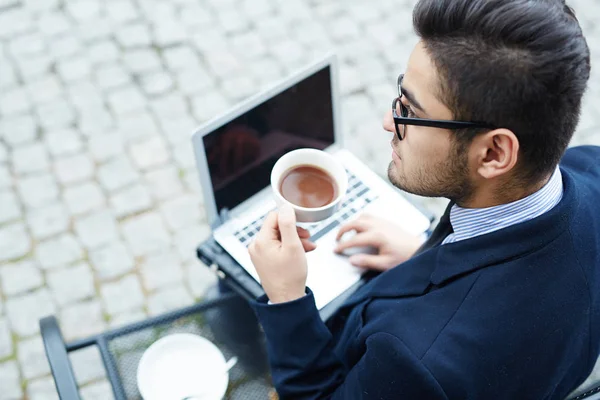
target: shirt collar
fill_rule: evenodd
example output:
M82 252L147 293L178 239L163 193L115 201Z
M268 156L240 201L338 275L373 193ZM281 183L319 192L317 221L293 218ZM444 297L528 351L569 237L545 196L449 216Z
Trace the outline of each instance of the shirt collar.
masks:
M492 232L522 222L535 218L550 210L563 198L563 184L560 170L558 166L549 181L540 189L534 193L522 199L509 203L486 208L463 208L453 204L450 213L450 222L454 231L443 243L449 243L467 239Z

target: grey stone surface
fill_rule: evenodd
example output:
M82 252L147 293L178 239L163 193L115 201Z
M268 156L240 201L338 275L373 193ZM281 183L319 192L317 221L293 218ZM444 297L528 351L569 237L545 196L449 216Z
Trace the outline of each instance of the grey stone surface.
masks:
M96 346L89 346L89 347L69 353L69 357L72 364L76 379L77 382L80 387L93 381L106 378L106 371L103 365L100 353Z
M31 240L22 223L12 223L14 224L0 226L0 262L16 259L23 256L29 252L31 248Z
M0 387L3 389L0 392L0 400L11 400L20 399L23 394L20 382L21 379L17 362L13 361L7 361L0 364Z
M56 308L47 288L42 288L30 293L15 297L10 298L6 300L6 312L12 331L18 335L23 336L29 336L39 332L39 327L38 322L40 318L55 314Z
M7 189L13 186L13 178L7 167L1 164L0 165L0 189ZM1 152L1 146L0 149L0 156L2 155Z
M132 83L132 76L119 64L105 64L94 70L95 81L101 89L107 90L123 86Z
M191 305L194 301L189 292L183 284L173 286L163 289L151 295L148 300L148 310L151 315L158 315L179 308Z
M111 400L115 398L112 391L112 387L108 381L104 380L103 381L95 382L84 387L80 388L80 394L83 400Z
M127 157L122 156L110 161L98 168L97 177L103 188L109 192L122 188L133 183L139 179L139 173L133 168L131 163Z
M43 276L38 266L33 261L23 261L21 262L13 263L0 266L0 282L3 294L6 296L12 296L24 293L33 289L39 288L44 282Z
M183 279L183 274L182 263L178 255L173 251L169 250L161 253L145 257L140 266L140 274L142 279L142 283L146 291L150 292L162 287L182 283Z
M89 249L93 249L114 241L118 239L117 223L113 214L109 211L103 210L77 219L74 224L75 231L83 245Z
M164 71L156 71L158 72L151 73L141 76L140 84L142 88L146 95L151 96L155 96L162 95L169 92L173 89L174 85L174 80L170 74Z
M116 282L106 283L101 285L100 291L104 306L104 307L109 314L113 315L132 310L144 305L144 295L139 280L136 275L130 274Z
M54 381L51 377L45 377L28 382L27 386L27 390L28 400L59 400Z
M87 154L78 154L76 155L61 158L55 162L54 169L58 180L62 185L67 185L83 181L90 178L94 172L94 165Z
M13 150L12 157L12 161L13 169L17 174L22 175L38 172L42 172L48 169L49 162L46 149L42 143L36 142L38 143L33 143L19 147Z
M185 227L199 224L201 217L204 213L201 203L197 196L189 195L185 196L180 196L177 198L166 202L161 205L160 208L161 213L167 225L171 231L176 232Z
M49 205L34 209L28 213L27 218L28 225L31 233L34 238L41 240L63 232L67 231L70 223L68 212L64 204L60 202L56 202Z
M99 136L91 137L88 141L88 148L94 160L99 163L104 162L120 155L124 152L124 139L117 132L110 132Z
M63 308L58 316L60 323L61 329L66 340L72 340L86 337L103 332L106 328L106 323L100 301L96 299L74 303Z
M30 116L24 115L17 115L19 116L3 117L0 121L0 137L9 145L15 147L31 141L37 136L37 127L35 119Z
M6 358L12 355L14 351L14 348L11 335L9 328L8 320L4 317L0 317L0 359ZM0 365L0 371L1 369L1 364Z
M153 212L139 215L125 221L121 225L122 231L125 239L135 257L159 252L169 247L171 241L171 237L166 229L162 220L158 214Z
M46 273L48 286L50 287L54 298L59 306L64 306L75 302L93 297L95 294L94 279L91 268L87 262L81 262L74 266L52 270Z
M59 194L59 189L53 175L46 173L38 175L24 177L17 180L17 186L21 199L25 206L35 208L42 206L57 198Z
M5 191L0 190L0 225L4 224L7 222L12 221L19 218L21 214L20 204L17 198L13 192L5 190Z
M49 365L45 354L43 342L40 336L33 337L35 338L21 340L17 344L17 353L19 362L21 366L21 370L24 378L29 380L35 378L48 374L50 371Z
M108 62L117 61L120 57L120 52L118 46L111 40L103 40L94 42L90 45L88 54L90 62L94 65L100 65Z
M49 103L45 103L36 107L38 119L41 127L48 130L58 128L66 128L73 125L76 121L76 114L74 108L63 98L59 98Z
M149 172L143 177L153 197L158 200L163 200L172 198L182 193L184 189L177 170L174 166L167 166Z
M146 188L140 184L136 184L124 189L119 192L112 195L110 199L110 205L114 210L117 218L121 218L137 214L150 209L153 205L151 196Z
M130 252L124 244L119 242L113 242L101 248L89 251L89 255L90 261L98 278L103 280L115 278L131 271L135 264L134 259Z
M70 213L73 215L79 214L83 214L102 207L105 203L104 195L97 183L87 182L69 187L64 190L63 196Z
M65 234L60 236L37 244L36 249L36 257L41 267L46 270L60 267L64 267L82 259L84 253L82 247L75 237L70 233Z
M196 259L193 259L186 264L184 268L185 283L193 297L197 299L203 298L209 288L217 284L218 279L214 273L205 265L200 261Z
M57 157L68 155L71 155L80 151L83 147L83 143L77 131L71 128L64 129L61 129L46 133L44 136L46 146L52 156Z

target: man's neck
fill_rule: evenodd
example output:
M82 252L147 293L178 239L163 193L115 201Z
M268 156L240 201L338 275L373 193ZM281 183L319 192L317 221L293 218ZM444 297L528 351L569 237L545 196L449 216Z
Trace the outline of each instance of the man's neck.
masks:
M493 184L481 187L477 190L466 201L457 201L456 203L459 207L466 208L486 208L514 202L522 199L538 191L546 185L552 176L552 173L541 180L534 184L520 188L513 184Z

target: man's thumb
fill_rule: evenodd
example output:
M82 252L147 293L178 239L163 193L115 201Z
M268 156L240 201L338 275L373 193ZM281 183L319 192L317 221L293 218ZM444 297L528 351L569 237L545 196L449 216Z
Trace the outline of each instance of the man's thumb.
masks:
M295 243L300 243L300 239L297 231L296 224L296 218L294 210L290 205L284 204L279 208L278 217L278 224L281 236L281 240L284 245L288 243L292 244Z

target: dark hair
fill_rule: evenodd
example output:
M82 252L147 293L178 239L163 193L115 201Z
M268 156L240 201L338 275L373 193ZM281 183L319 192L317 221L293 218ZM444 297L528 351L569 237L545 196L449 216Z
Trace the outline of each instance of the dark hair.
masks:
M520 144L519 177L529 183L536 182L555 168L567 147L579 120L582 99L590 73L590 56L587 44L573 10L560 0L420 0L414 9L413 22L416 33L420 36L437 70L440 80L440 99L453 113L455 120L482 121L509 129L517 136ZM477 132L466 130L457 133L457 141L468 144Z

